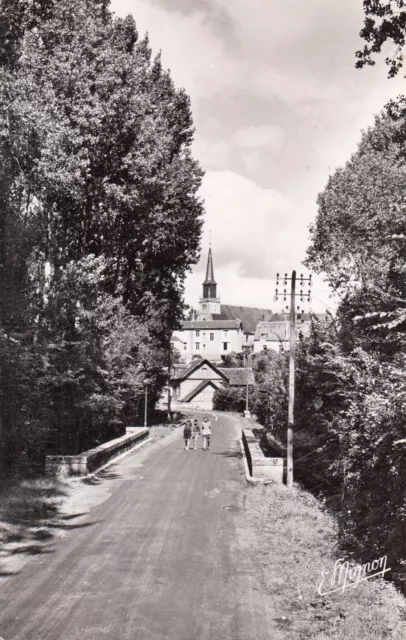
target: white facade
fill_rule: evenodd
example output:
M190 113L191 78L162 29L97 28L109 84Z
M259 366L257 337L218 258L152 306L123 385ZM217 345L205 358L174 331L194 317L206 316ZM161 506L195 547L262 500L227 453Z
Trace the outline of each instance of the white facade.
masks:
M289 350L289 343L285 342L281 342L273 340L268 340L264 339L254 340L254 346L253 353L260 353L266 351L273 351L277 352Z
M182 330L174 331L174 336L179 340L175 342L176 348L180 351L182 359L187 364L197 355L215 362L221 362L222 357L232 352L241 352L245 339L241 323L238 320L234 321L197 321L184 321Z
M244 388L247 384L252 387L255 383L254 373L251 368L220 368L208 359L193 361L189 366L181 365L175 365L173 376L171 380L171 385L173 389L173 397L176 402L184 403L198 409L211 410L213 406L213 397L216 390L224 386L242 387Z

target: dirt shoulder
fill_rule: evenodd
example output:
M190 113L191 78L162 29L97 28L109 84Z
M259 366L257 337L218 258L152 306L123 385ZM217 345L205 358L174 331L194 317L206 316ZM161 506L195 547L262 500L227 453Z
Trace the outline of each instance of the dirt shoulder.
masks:
M297 488L290 491L284 486L278 485L248 486L245 505L246 515L254 530L263 579L269 593L273 596L279 627L287 630L289 639L336 640L400 640L406 637L406 601L390 583L380 578L365 581L344 591L321 597L318 592L322 577L322 569L329 576L333 575L335 561L340 557L337 550L337 534L334 520L323 511L319 502L308 493Z

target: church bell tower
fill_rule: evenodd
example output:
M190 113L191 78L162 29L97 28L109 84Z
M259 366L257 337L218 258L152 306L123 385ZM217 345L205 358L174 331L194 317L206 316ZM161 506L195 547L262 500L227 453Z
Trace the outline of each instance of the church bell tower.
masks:
M220 314L220 299L217 295L217 283L214 278L214 274L212 250L210 246L209 251L206 272L206 277L203 283L203 296L199 302L199 307L198 320L213 320L212 316Z

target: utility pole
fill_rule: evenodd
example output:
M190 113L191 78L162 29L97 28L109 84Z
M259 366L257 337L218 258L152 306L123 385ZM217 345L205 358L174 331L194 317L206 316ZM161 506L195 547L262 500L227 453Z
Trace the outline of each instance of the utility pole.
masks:
M144 380L144 426L146 429L147 425L147 416L148 396L148 388L149 380L145 379L147 380Z
M171 378L172 356L172 350L173 346L171 342L169 345L168 358L168 370L167 383L168 387L167 400L167 419L170 423L172 418L171 413L171 388L170 384Z
M287 486L290 490L293 485L293 438L294 416L295 373L295 355L296 333L296 313L295 304L296 296L300 297L301 302L311 301L310 292L309 288L308 294L304 294L301 287L300 293L296 295L296 271L293 269L291 278L288 278L286 272L284 278L284 287L290 280L291 284L291 293L287 294L286 288L283 292L283 298L285 302L289 294L291 298L290 303L290 333L289 337L290 341L289 366L289 391L288 414L287 441ZM301 273L300 278L300 286L303 287L305 282L312 287L311 275L305 279ZM274 300L277 302L279 295L277 287ZM279 285L279 274L277 274L277 286Z
M249 394L248 373L248 365L249 361L248 356L244 350L244 355L243 353L244 359L245 376L246 386L246 400L245 417L248 418L250 417L249 406Z

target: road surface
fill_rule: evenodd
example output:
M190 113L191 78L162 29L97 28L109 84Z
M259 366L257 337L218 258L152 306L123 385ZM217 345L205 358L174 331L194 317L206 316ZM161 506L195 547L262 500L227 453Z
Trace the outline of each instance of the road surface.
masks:
M262 640L279 637L274 627L271 602L263 587L256 558L255 541L244 519L244 497L249 489L244 480L244 468L238 456L238 430L231 418L224 416L213 422L212 450L185 451L179 429L156 445L145 447L144 452L133 452L104 471L103 483L110 483L110 496L81 520L81 526L56 541L52 554L34 557L15 577L0 580L0 635L3 640L211 640Z

